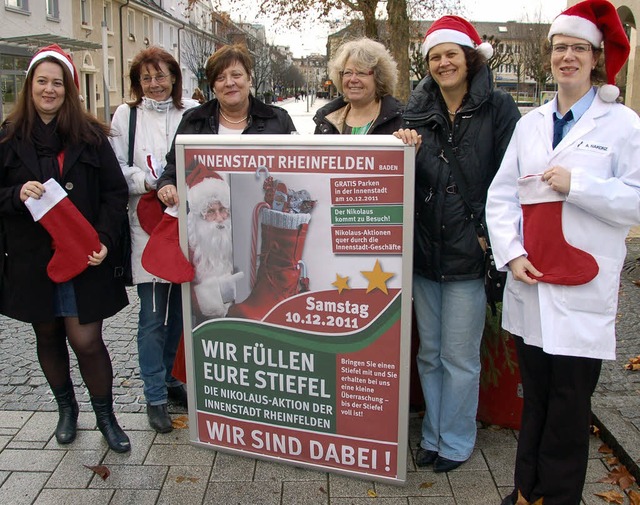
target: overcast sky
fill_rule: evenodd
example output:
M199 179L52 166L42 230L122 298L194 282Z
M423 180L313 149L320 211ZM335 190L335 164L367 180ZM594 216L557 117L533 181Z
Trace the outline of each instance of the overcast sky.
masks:
M566 7L566 0L462 0L463 4L467 10L467 18L472 21L507 21L511 20L535 22L539 20L543 22L549 22ZM286 45L290 47L295 57L316 53L324 54L326 50L326 42L329 31L326 26L315 23L308 24L302 32L288 30L281 24L274 23L271 19L260 17L252 19L253 14L246 13L244 17L244 21L260 23L266 25L268 42L277 45ZM255 7L247 11L255 13ZM232 16L236 21L238 16ZM251 2L256 0L247 0Z

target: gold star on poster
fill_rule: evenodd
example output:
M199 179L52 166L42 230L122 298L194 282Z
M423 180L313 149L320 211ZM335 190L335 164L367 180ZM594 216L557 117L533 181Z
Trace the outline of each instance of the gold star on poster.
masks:
M386 283L389 279L395 275L394 273L388 273L383 271L379 264L379 260L376 261L373 271L361 271L362 274L369 282L366 292L366 294L377 288L384 292L386 294L388 294Z
M343 290L348 290L352 289L348 286L349 277L343 277L338 274L336 274L336 280L331 284L338 289L339 294L341 294Z

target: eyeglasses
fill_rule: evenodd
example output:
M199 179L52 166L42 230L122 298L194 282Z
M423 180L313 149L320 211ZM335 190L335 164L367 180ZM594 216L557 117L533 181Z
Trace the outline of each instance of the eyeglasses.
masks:
M351 70L340 71L339 73L342 79L350 79L354 77L354 75L359 79L363 79L374 74L374 70L364 71L357 71L355 72Z
M164 83L171 74L167 74L159 73L154 76L146 75L140 78L140 82L144 84L149 84L155 79L156 83L160 84Z
M562 54L566 53L569 48L571 48L572 52L578 54L583 54L591 51L593 47L589 44L583 43L577 44L554 44L552 47L552 51L558 54Z

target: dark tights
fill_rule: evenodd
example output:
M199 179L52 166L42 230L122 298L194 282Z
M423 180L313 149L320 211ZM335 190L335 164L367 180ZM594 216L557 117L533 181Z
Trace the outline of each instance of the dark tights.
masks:
M81 375L92 397L108 396L112 394L112 381L113 373L110 357L102 339L102 321L85 324L80 324L77 317L56 318L53 322L33 324L36 337L38 359L47 381L52 388L60 388L71 382L69 357L67 345L67 339L77 358Z

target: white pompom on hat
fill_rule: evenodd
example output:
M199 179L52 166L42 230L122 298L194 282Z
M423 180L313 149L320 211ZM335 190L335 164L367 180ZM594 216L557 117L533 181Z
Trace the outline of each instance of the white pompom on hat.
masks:
M615 7L608 0L586 0L568 8L554 19L550 27L548 38L551 42L554 35L565 35L586 40L597 48L604 46L605 68L608 82L599 89L598 94L603 101L614 102L620 93L615 84L616 76L626 62L630 52L630 44Z
M27 69L27 75L37 63L47 57L53 57L62 63L71 73L74 83L79 91L80 87L79 76L76 68L70 55L64 52L62 48L56 44L50 45L40 49L35 53Z
M439 44L446 43L455 43L459 45L473 48L488 60L493 54L493 47L487 42L483 42L472 24L463 18L452 15L448 15L442 17L434 22L427 31L422 46L422 54L426 58L430 49Z

